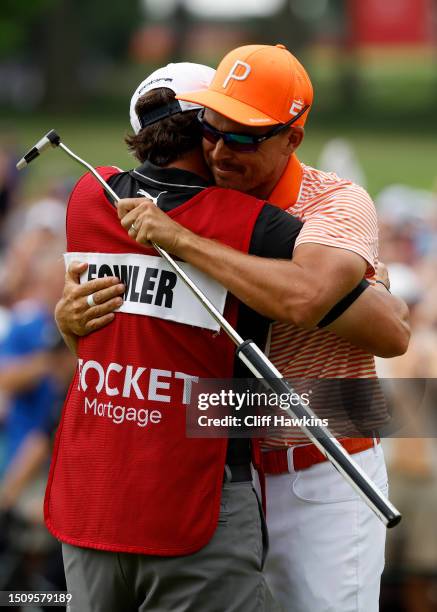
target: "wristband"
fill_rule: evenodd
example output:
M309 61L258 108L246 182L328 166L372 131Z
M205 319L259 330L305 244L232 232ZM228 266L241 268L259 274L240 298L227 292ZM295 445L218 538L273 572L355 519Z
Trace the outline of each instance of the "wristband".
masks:
M364 291L369 287L369 283L364 278L354 289L335 305L333 307L318 324L317 327L321 328L325 327L330 324L343 314L349 307L361 294Z

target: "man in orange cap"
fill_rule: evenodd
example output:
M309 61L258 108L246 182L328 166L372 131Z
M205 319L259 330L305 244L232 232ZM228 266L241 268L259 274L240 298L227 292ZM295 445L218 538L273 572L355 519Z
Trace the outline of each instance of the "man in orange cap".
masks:
M195 265L223 284L237 297L273 320L270 356L286 378L376 378L373 355L324 329L314 329L330 308L355 287L362 278L374 279L377 262L377 219L373 203L365 190L351 182L306 166L297 159L295 152L304 137L304 125L313 101L313 89L305 69L284 46L249 45L232 51L222 60L208 89L178 95L180 99L205 106L198 114L204 137L204 153L217 185L243 191L269 201L305 221L296 243L292 262L264 260L239 253L216 242L197 237L152 208L137 207L138 200L125 201L123 225L128 228L135 220L138 241L153 240L174 254ZM377 612L380 578L384 563L385 528L328 462L317 452L300 431L290 431L289 438L267 439L264 445L263 461L267 479L267 513L270 538L270 550L267 571L274 594L285 610L296 612ZM340 441L382 490L387 491L387 478L382 450L377 438L345 438ZM387 345L387 357L406 349L408 333L402 326L401 310L399 332L393 335L393 345Z

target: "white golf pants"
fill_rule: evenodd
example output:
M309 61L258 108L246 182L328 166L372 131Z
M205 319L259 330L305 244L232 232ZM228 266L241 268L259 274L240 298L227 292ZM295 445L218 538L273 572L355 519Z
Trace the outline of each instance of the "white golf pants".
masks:
M265 569L270 587L277 601L286 612L378 612L380 580L384 565L384 552L386 528L328 461L297 472L290 466L290 473L266 476L267 518L270 546ZM380 443L373 448L354 454L353 458L373 480L383 493L387 493L387 476L382 448Z

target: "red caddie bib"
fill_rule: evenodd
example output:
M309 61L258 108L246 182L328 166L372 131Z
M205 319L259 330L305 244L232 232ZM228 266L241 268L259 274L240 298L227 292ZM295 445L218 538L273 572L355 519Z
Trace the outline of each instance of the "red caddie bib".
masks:
M88 279L115 274L127 285L123 309L108 326L79 340L77 369L68 393L56 439L45 499L45 522L52 534L64 542L82 547L166 556L189 554L206 545L215 531L218 519L227 443L226 439L195 439L186 437L186 406L190 399L191 385L197 378L232 378L235 348L225 334L217 329L192 296L183 292L182 282L154 250L142 247L130 238L120 224L115 207L110 204L94 177L88 173L77 184L70 198L67 214L67 247L76 259L88 261ZM211 186L168 214L196 233L222 242L247 253L254 225L264 202L236 192ZM191 272L198 275L197 281L219 301L223 301L225 317L232 325L236 325L238 302L216 283L193 268ZM115 168L99 168L105 179L117 172Z

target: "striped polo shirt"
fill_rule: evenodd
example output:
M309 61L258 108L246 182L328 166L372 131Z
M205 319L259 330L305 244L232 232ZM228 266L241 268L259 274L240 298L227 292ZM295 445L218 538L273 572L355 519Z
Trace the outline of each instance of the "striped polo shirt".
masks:
M363 188L332 173L323 172L300 163L293 155L284 173L268 200L305 222L295 244L316 243L350 250L362 256L367 263L366 278L371 281L374 277L377 261L378 235L376 210L370 197ZM271 342L269 356L275 365L286 378L318 379L323 378L376 378L374 356L325 329L300 329L288 323L276 322L272 324ZM297 428L287 440L288 445L308 442L306 436ZM266 446L284 446L284 439L270 438L264 442Z

